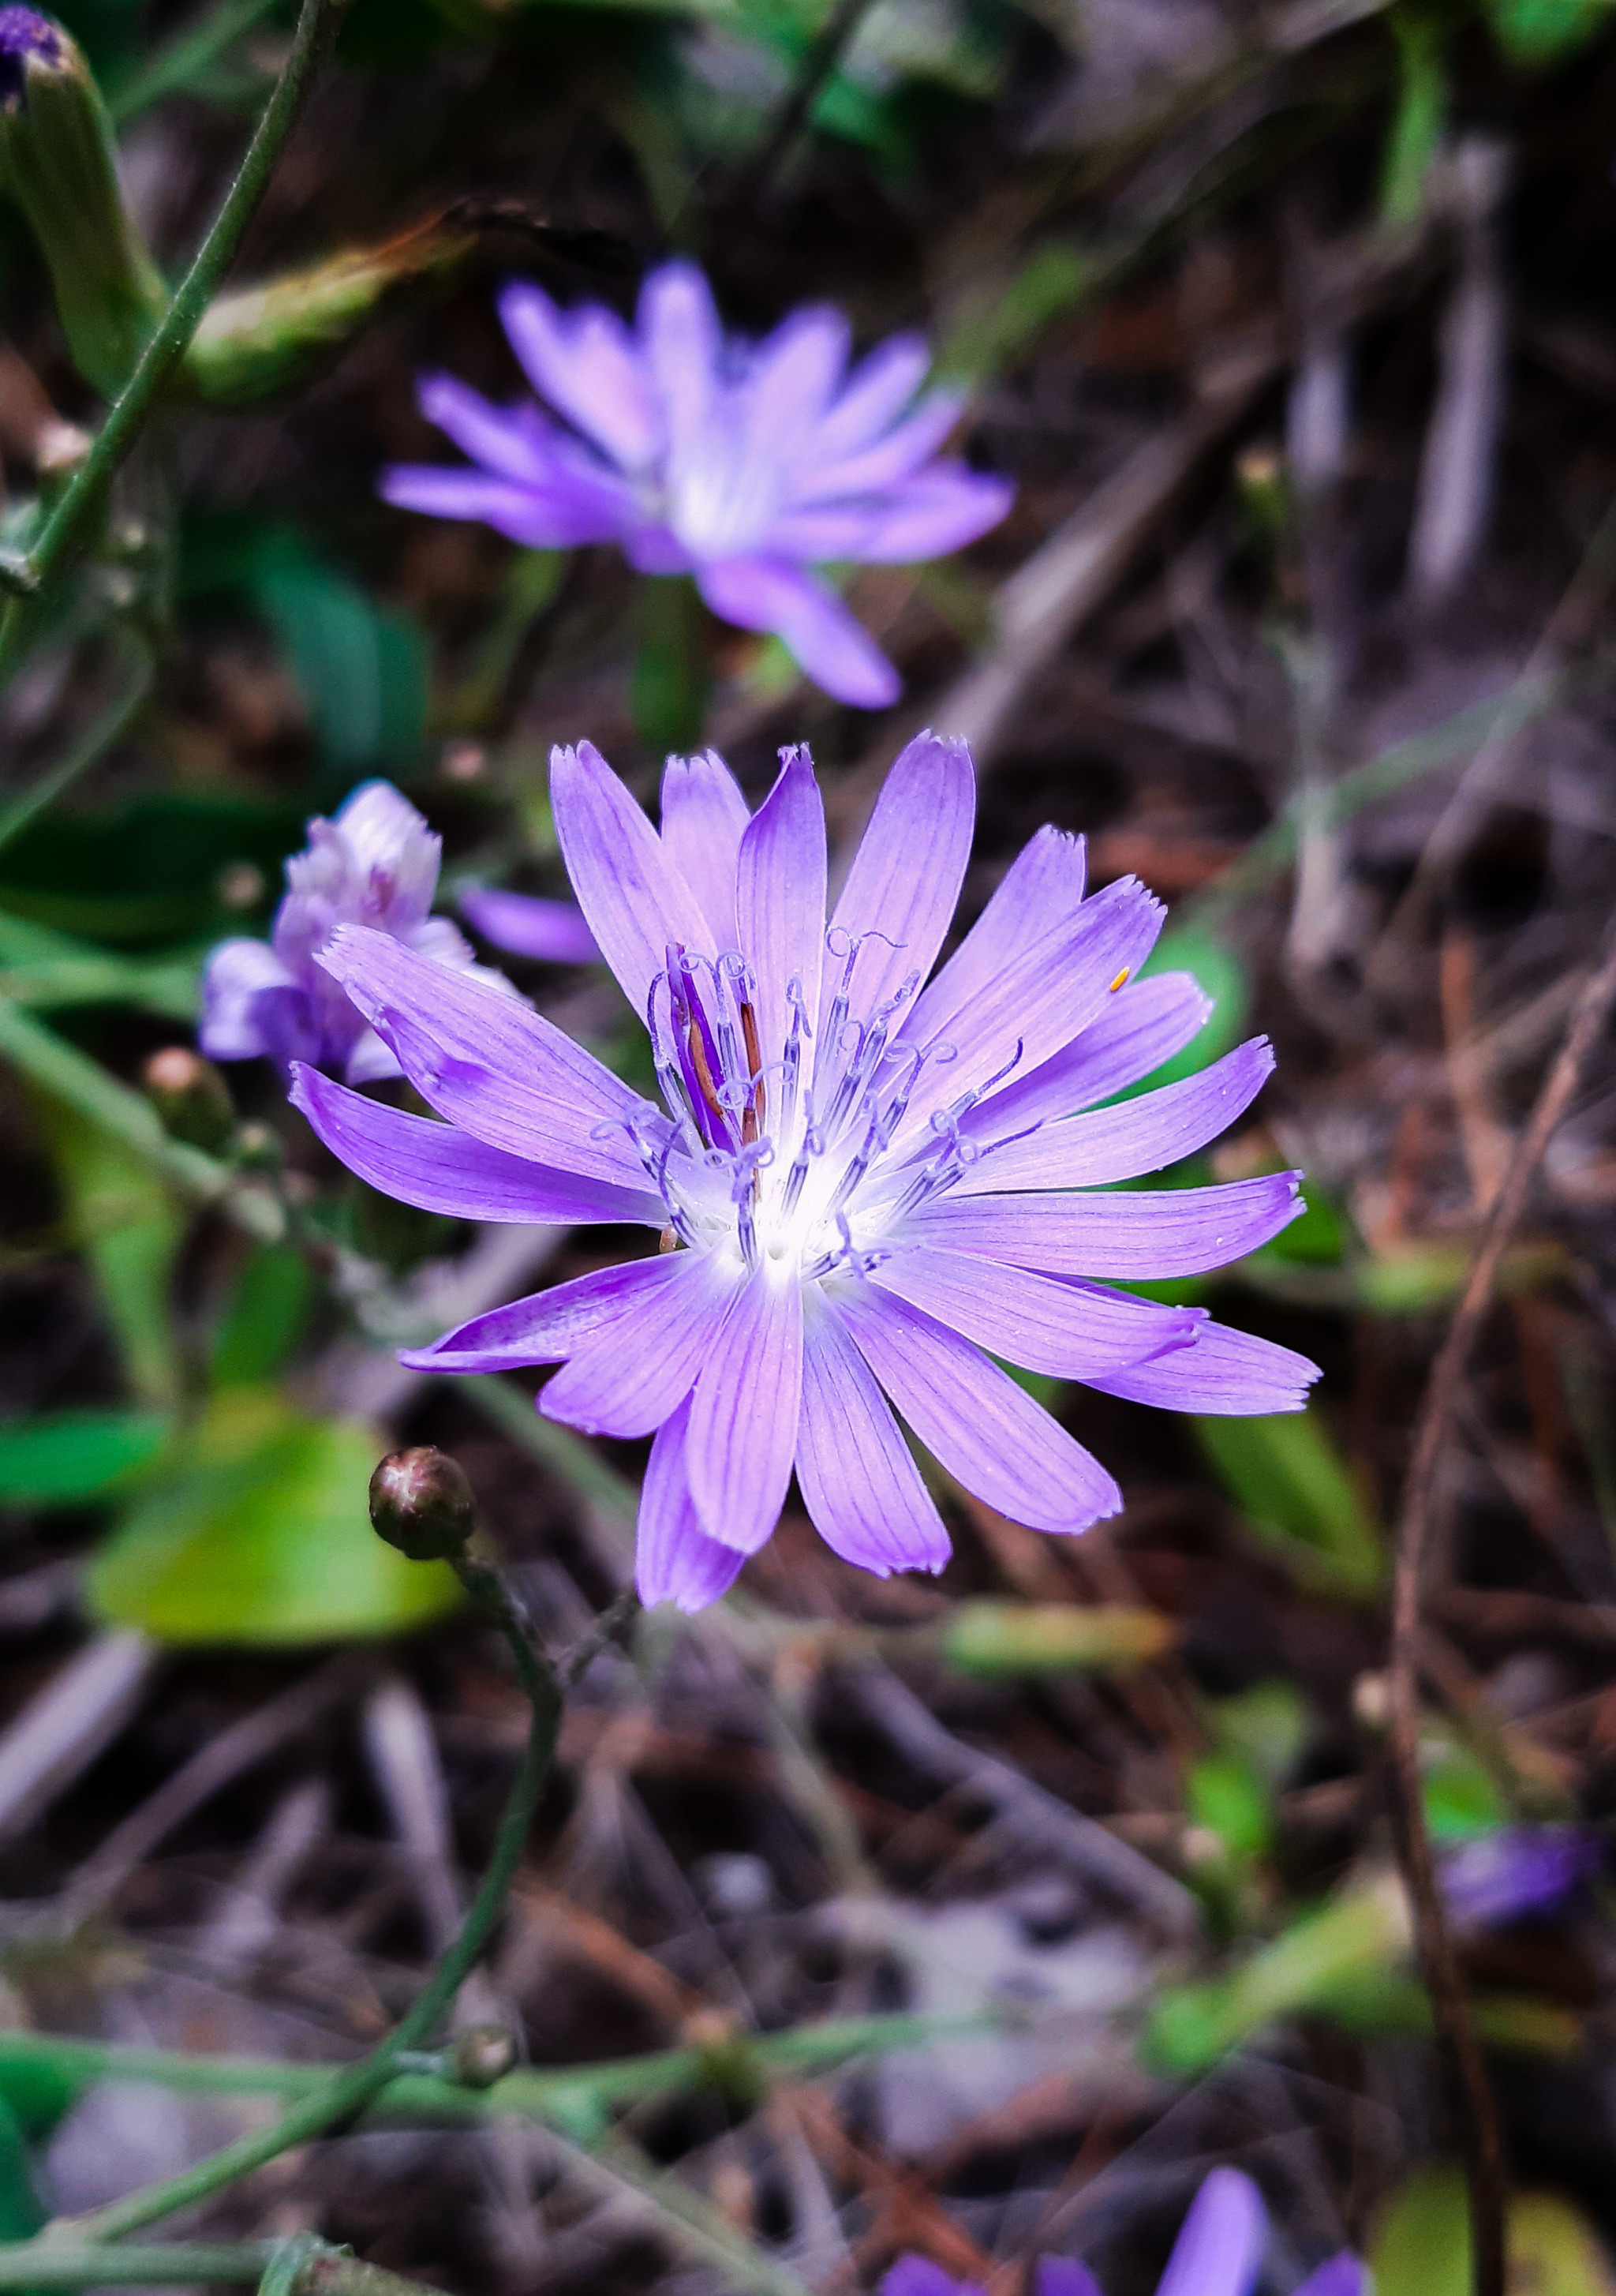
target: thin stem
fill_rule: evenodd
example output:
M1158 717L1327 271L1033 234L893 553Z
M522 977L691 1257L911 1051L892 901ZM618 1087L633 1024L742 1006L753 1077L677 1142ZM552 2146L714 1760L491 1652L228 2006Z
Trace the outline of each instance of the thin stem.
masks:
M249 2134L176 2176L76 2220L77 2229L93 2239L115 2240L207 2197L230 2181L251 2172L291 2148L355 2119L396 2079L400 2056L421 2047L482 1952L500 1916L525 1848L529 1827L551 1762L561 1714L561 1693L554 1673L536 1653L510 1599L492 1571L469 1562L454 1566L469 1592L494 1614L511 1650L520 1685L533 1710L528 1738L502 1816L488 1867L458 1934L409 2013L373 2053L265 2129Z
M37 540L24 558L8 562L9 585L15 592L0 623L0 682L12 670L34 625L33 600L64 565L102 501L111 480L135 447L159 393L180 363L249 224L308 93L320 57L350 0L303 0L290 53L217 216L86 456L53 509Z
M1437 1513L1437 1472L1471 1356L1488 1309L1499 1263L1523 1210L1534 1174L1578 1087L1586 1061L1616 1001L1616 930L1612 926L1602 964L1578 999L1561 1046L1487 1218L1465 1289L1432 1370L1418 1423L1403 1501L1394 1581L1390 1683L1391 1754L1397 1791L1400 1857L1415 1913L1419 1953L1449 2075L1465 2153L1469 2192L1474 2296L1503 2296L1506 2275L1504 2159L1498 2114L1447 1922L1424 1811L1418 1752L1418 1655L1424 1565Z
M102 758L123 734L151 691L155 666L150 649L139 641L131 641L132 673L124 688L62 758L0 814L0 851L6 847Z
M37 2288L71 2289L103 2284L257 2284L286 2252L287 2243L143 2243L134 2246L69 2246L52 2235L24 2243L0 2244L0 2290ZM292 2255L283 2284L286 2296L437 2296L419 2284L310 2240L305 2255Z

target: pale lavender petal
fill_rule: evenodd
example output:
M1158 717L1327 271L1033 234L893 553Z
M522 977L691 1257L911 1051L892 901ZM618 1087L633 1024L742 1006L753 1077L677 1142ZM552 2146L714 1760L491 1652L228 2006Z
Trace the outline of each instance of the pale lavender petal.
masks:
M1570 1826L1512 1826L1460 1844L1443 1854L1440 1866L1440 1883L1449 1915L1464 1927L1480 1930L1554 1910L1601 1866L1602 1854L1598 1838L1588 1830Z
M362 784L349 794L333 817L332 826L341 833L359 870L369 877L364 895L379 914L355 918L354 922L385 922L388 931L404 932L426 920L436 891L441 862L442 842L413 805L391 783L379 778Z
M799 1422L803 1358L803 1286L794 1272L780 1271L765 1259L746 1280L702 1365L693 1397L687 1453L691 1494L705 1532L744 1554L755 1553L767 1541L778 1521L791 1478Z
M871 710L887 707L902 691L902 681L883 652L836 593L804 569L781 557L730 557L701 566L696 577L703 598L720 618L744 628L769 631L779 636L804 672L834 698Z
M652 1433L689 1395L700 1370L713 1360L716 1341L737 1293L737 1277L722 1264L721 1254L681 1251L668 1256L676 1275L667 1284L646 1292L608 1332L574 1356L540 1394L539 1409L545 1416L580 1427L588 1432L629 1439Z
M551 466L543 432L518 412L498 408L472 388L445 374L423 378L418 387L418 403L423 415L488 473L525 487L545 482Z
M1150 1075L1192 1041L1212 1013L1212 1002L1189 973L1160 974L1123 987L1072 1042L1029 1071L1012 1078L965 1119L965 1129L977 1141L1006 1137L1036 1122L1060 1118L1114 1096Z
M804 1293L802 1404L796 1464L804 1499L820 1537L842 1558L881 1577L903 1570L941 1570L950 1556L951 1544L944 1524L873 1376L831 1304L815 1284Z
M968 1092L985 1090L997 1076L1034 1067L1097 1017L1114 993L1116 981L1144 961L1161 930L1165 910L1135 879L1120 879L1081 904L1063 926L1033 942L967 1004L943 1032L956 1052L951 1061L933 1058L921 1070L896 1139L899 1146L929 1135L929 1118Z
M1073 1534L1121 1510L1122 1497L1113 1479L1058 1423L980 1350L928 1316L860 1279L846 1279L830 1292L871 1370L914 1433L963 1487L1004 1514L1033 1529Z
M739 947L750 959L757 979L756 1013L764 1069L782 1058L790 1012L788 984L799 982L811 1029L817 1029L822 949L826 925L827 848L824 810L806 747L787 752L776 783L741 837L737 878L736 906Z
M649 463L660 445L661 429L655 396L638 343L617 316L600 305L588 305L563 315L538 286L519 283L507 288L499 299L500 316L512 346L535 390L623 466L635 470Z
M1233 2168L1222 2167L1212 2170L1191 2204L1159 2283L1156 2296L1249 2296L1258 2275L1267 2235L1266 2212L1258 2189L1250 2178Z
M634 1011L644 1020L653 980L665 969L670 943L707 953L707 924L699 905L648 817L592 744L585 742L572 747L551 749L551 793L558 838L570 880L590 929Z
M643 1167L621 1123L640 1104L630 1088L518 996L416 955L387 936L366 929L344 927L317 961L396 1049L405 1073L430 1106L489 1144L543 1163L633 1185L643 1184Z
M436 465L396 465L385 471L378 484L381 496L395 506L440 518L486 522L524 547L567 548L617 538L623 521L621 508L579 488L553 486L543 488L525 487L475 471Z
M1006 1361L1057 1378L1093 1382L1171 1351L1180 1357L1191 1347L1204 1312L1165 1307L1094 1288L1079 1288L967 1253L924 1245L901 1245L873 1270L871 1281Z
M390 1080L402 1075L403 1070L395 1054L372 1028L364 1028L355 1040L343 1064L345 1082L354 1086Z
M1252 1103L1276 1065L1269 1040L1255 1037L1189 1078L1122 1103L1064 1118L1021 1137L1008 1138L964 1173L955 1187L959 1194L1102 1185L1159 1170L1188 1156L1227 1130Z
M433 1372L496 1372L565 1360L616 1323L640 1300L669 1286L677 1275L670 1256L655 1254L589 1274L499 1307L450 1330L424 1349L400 1351L399 1360L409 1367Z
M1319 1368L1304 1357L1277 1343L1211 1321L1200 1324L1191 1348L1090 1379L1088 1382L1120 1398L1159 1407L1219 1415L1259 1416L1304 1409L1309 1388L1319 1375Z
M662 843L698 902L709 927L708 950L714 955L736 947L735 890L740 841L751 815L745 798L726 763L713 750L688 757L668 756L665 765L660 801Z
M726 1593L747 1560L739 1552L708 1538L700 1527L690 1492L685 1458L690 1403L687 1398L657 1431L643 1480L637 1521L634 1581L641 1602L649 1609L669 1600L686 1613L698 1612Z
M892 488L922 467L954 427L964 404L958 392L939 392L926 400L900 422L859 449L817 462L803 489L803 500L820 503Z
M911 2254L898 2259L880 2283L879 2296L984 2296L980 2284L958 2281L930 2259Z
M1033 2280L1033 2296L1102 2296L1098 2283L1084 2265L1076 2259L1058 2257L1044 2257L1036 2265Z
M666 447L673 455L686 453L698 439L711 414L723 346L721 324L706 278L695 265L677 259L649 274L642 285L638 311L639 338L665 414Z
M954 1018L1030 947L1073 920L1085 891L1086 854L1084 840L1047 824L1034 834L1011 864L970 931L924 990L902 1029L904 1039L919 1045L947 1032Z
M913 1238L1053 1274L1085 1275L1104 1280L1162 1279L1202 1273L1225 1266L1269 1241L1303 1210L1294 1171L1198 1189L943 1198L913 1215L908 1225Z
M755 439L776 454L800 450L823 416L845 368L851 332L843 314L830 307L810 307L793 312L755 351L743 384L748 418ZM816 468L819 442L814 440Z
M836 936L857 943L866 935L881 935L863 942L853 975L854 991L863 1010L885 1001L912 974L924 983L947 933L969 856L975 824L975 774L967 744L923 733L905 746L887 775L848 873L832 922Z
M283 1061L295 1055L312 1056L319 1048L314 1045L286 1045L288 1034L297 1033L298 1015L306 1013L306 1001L294 977L266 942L240 938L219 944L208 956L202 977L198 1043L204 1054L215 1060L236 1060L266 1056ZM301 1034L309 1034L305 1016Z
M1364 2262L1350 2251L1343 2251L1320 2266L1302 2282L1294 2292L1294 2296L1371 2296L1370 2275Z
M487 1145L454 1127L398 1111L355 1093L300 1062L293 1066L290 1096L329 1149L357 1177L400 1201L451 1217L484 1221L568 1225L575 1223L642 1223L658 1226L665 1215L659 1198L648 1192L552 1168Z
M789 510L770 524L767 539L770 549L815 562L847 558L863 563L918 564L962 548L1001 521L1014 503L1015 488L1008 481L970 471L961 463L938 463L890 492L861 500L820 502Z
M916 395L930 365L930 352L923 339L915 335L894 335L877 348L856 367L831 408L816 427L812 439L813 463L826 468L845 460L883 432Z
M469 888L460 895L459 906L477 932L503 950L539 961L579 965L599 961L600 950L580 910L572 903L531 897L494 889Z

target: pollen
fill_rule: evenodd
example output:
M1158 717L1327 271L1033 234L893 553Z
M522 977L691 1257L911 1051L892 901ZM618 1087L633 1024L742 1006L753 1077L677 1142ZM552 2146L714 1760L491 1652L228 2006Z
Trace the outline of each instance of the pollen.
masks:
M1117 974L1109 985L1109 993L1114 993L1120 990L1130 977L1131 967L1124 967Z

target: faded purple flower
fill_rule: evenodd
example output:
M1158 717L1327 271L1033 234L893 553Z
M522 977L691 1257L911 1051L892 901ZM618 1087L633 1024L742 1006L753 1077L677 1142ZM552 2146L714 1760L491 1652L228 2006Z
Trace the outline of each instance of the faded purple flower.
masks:
M8 107L27 101L27 64L30 57L38 56L52 67L61 64L66 50L61 28L31 7L16 4L0 5L0 104Z
M318 961L378 1031L443 1125L380 1108L301 1068L292 1095L332 1152L372 1184L412 1203L481 1220L640 1222L663 1232L664 1250L493 1310L404 1360L442 1373L562 1362L539 1400L545 1415L604 1435L655 1436L640 1510L637 1577L642 1598L698 1609L720 1595L773 1529L795 1470L810 1515L834 1552L873 1572L941 1569L950 1547L942 1518L889 1407L961 1484L1016 1521L1052 1532L1078 1532L1122 1504L1114 1479L992 1358L1174 1409L1253 1414L1300 1408L1316 1367L1290 1350L1113 1286L1211 1270L1265 1243L1300 1210L1293 1172L1190 1191L1121 1192L1107 1185L1158 1169L1204 1146L1248 1106L1273 1066L1268 1043L1254 1039L1190 1078L1118 1105L1100 1106L1188 1043L1210 1007L1186 974L1129 984L1159 933L1162 906L1132 878L1085 898L1081 842L1045 828L1024 849L972 931L931 980L972 846L975 777L966 744L918 736L889 775L827 929L825 817L807 750L786 751L777 783L754 816L720 758L669 759L658 832L592 745L551 753L551 798L563 857L600 951L648 1027L664 1105L648 1103L526 1005L422 960L381 933L345 927Z
M829 308L799 309L759 344L724 335L705 276L690 262L670 262L645 280L634 329L598 304L562 313L536 285L513 284L501 298L501 318L533 388L563 420L559 423L529 401L502 409L446 375L422 381L420 408L478 467L400 466L385 473L381 491L391 503L437 516L483 520L525 545L557 547L614 541L643 574L693 574L708 607L730 624L777 633L804 671L833 696L869 709L886 706L902 691L896 671L830 586L807 570L828 562L909 562L934 558L976 538L1005 516L1014 489L937 452L964 403L959 394L938 391L914 404L930 361L919 339L892 337L848 374L848 323Z
M1548 1827L1511 1826L1460 1844L1441 1859L1441 1882L1449 1910L1461 1925L1473 1929L1492 1927L1555 1909L1599 1869L1603 1855L1598 1839L1586 1829L1571 1826Z
M1227 2167L1214 2169L1204 2180L1191 2204L1158 2284L1157 2296L1251 2296L1260 2271L1267 2237L1267 2217L1257 2185L1240 2171ZM956 2281L927 2259L913 2255L900 2259L882 2280L880 2296L983 2296L976 2284ZM1048 2256L1038 2262L1032 2278L1033 2296L1102 2296L1097 2282L1085 2266L1074 2259ZM1365 2296L1368 2276L1359 2259L1344 2251L1317 2269L1295 2292L1295 2296Z
M510 954L553 964L586 964L599 961L600 952L581 913L574 904L485 888L470 888L460 894L458 905L462 914L483 937Z
M310 820L307 846L286 862L287 893L277 909L269 942L241 938L222 943L212 951L204 972L199 1043L214 1060L268 1057L284 1068L295 1061L340 1068L353 1085L397 1076L399 1062L319 959L339 925L363 925L430 962L435 978L445 968L478 980L484 994L510 995L502 975L477 964L472 950L453 922L429 914L439 873L442 840L393 785L376 780L353 791L331 820Z

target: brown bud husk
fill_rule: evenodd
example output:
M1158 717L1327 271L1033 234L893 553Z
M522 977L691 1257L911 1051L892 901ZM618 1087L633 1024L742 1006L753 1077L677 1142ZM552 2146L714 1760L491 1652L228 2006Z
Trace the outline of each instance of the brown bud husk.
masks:
M373 1472L369 1488L369 1508L372 1527L379 1536L414 1561L452 1560L462 1556L476 1528L474 1504L469 1481L456 1462L435 1447L422 1446L399 1450L383 1458Z
M234 1111L224 1078L214 1064L186 1046L173 1046L151 1055L143 1072L143 1084L169 1136L213 1155L224 1152L234 1128Z
M453 2079L462 2087L480 2090L491 2087L512 2070L517 2058L513 2037L503 2028L492 2023L469 2026L457 2036L451 2054L450 2067Z

